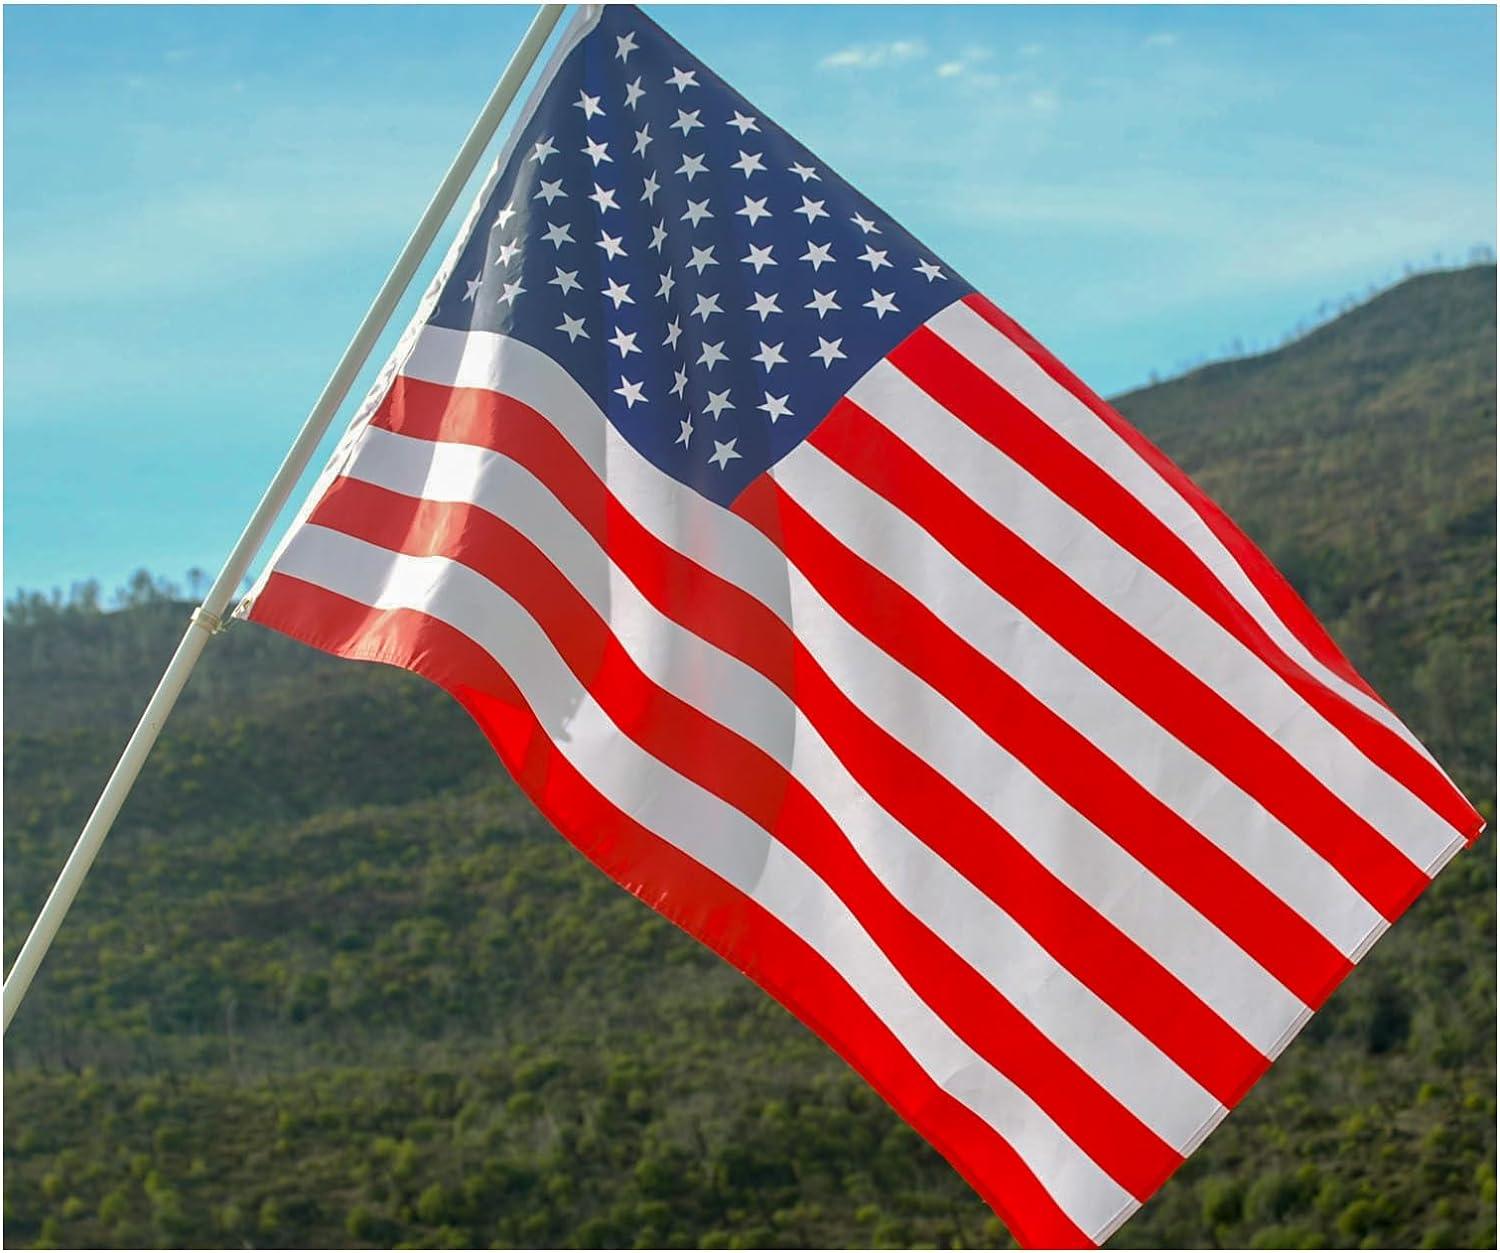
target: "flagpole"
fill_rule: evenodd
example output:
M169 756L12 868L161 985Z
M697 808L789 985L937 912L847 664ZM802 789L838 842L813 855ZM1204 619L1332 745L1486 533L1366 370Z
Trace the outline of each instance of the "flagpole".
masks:
M201 604L191 612L188 626L32 928L3 985L3 1029L7 1030L79 889L209 638L222 629L226 609L351 387L566 6L560 3L540 5L517 49L308 416L297 437Z

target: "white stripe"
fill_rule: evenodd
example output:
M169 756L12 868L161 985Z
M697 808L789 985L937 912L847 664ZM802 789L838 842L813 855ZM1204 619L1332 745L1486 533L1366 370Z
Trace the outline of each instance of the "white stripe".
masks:
M659 613L624 576L571 514L522 466L488 450L451 444L432 444L371 428L346 471L351 476L403 494L441 501L470 503L502 519L530 538L596 610L647 677L771 755L805 786L893 895L1013 1004L1019 1012L1175 1149L1184 1153L1197 1135L1225 1111L1213 1097L1047 953L1026 931L869 797L785 694L761 674Z
M850 550L902 586L950 628L1135 778L1142 786L1348 953L1356 950L1382 919L1320 856L1247 793L1152 720L983 582L908 516L805 442L773 468L774 479L811 515Z
M751 897L823 956L892 1031L926 1073L1004 1136L1067 1215L1087 1233L1102 1232L1135 1202L1090 1159L1028 1097L974 1053L914 993L834 893L800 861L737 810L669 768L624 736L571 673L533 619L515 602L469 568L443 558L404 557L337 532L307 524L286 546L278 570L375 608L420 610L466 634L495 659L514 680L556 747L610 803Z
M1151 512L1191 547L1229 593L1247 610L1293 661L1342 697L1393 730L1431 761L1425 749L1392 712L1319 660L1284 622L1196 510L1091 409L1055 380L1014 343L961 301L936 314L927 325L1136 497Z

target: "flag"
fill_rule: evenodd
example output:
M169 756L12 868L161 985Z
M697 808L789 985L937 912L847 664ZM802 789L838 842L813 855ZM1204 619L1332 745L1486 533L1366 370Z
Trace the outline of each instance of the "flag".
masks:
M1025 1245L1080 1246L1104 1242L1204 1139L1481 821L1437 765L1351 666L1269 562L1179 470L956 271L633 7L585 8L566 32L420 309L241 614L329 652L423 673L462 702L547 819L608 875L746 973L828 1042L972 1183Z

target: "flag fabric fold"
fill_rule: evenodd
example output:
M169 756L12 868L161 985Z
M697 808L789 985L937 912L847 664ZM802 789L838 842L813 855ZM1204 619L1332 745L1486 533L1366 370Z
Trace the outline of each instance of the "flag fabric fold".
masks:
M583 9L567 31L414 320L240 615L339 655L421 672L463 703L548 820L612 878L736 965L823 1037L973 1184L1025 1245L1086 1246L1104 1242L1204 1139L1451 855L1480 832L1480 818L1252 544L1175 466L943 261L630 5Z

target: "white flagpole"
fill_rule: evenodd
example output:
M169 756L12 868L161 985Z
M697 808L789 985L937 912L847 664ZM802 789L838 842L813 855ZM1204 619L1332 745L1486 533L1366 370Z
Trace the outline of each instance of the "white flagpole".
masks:
M191 614L188 627L3 984L3 1029L8 1027L163 726L209 638L223 627L223 616L248 569L406 289L565 8L563 4L541 4L521 42L373 302L204 600Z

